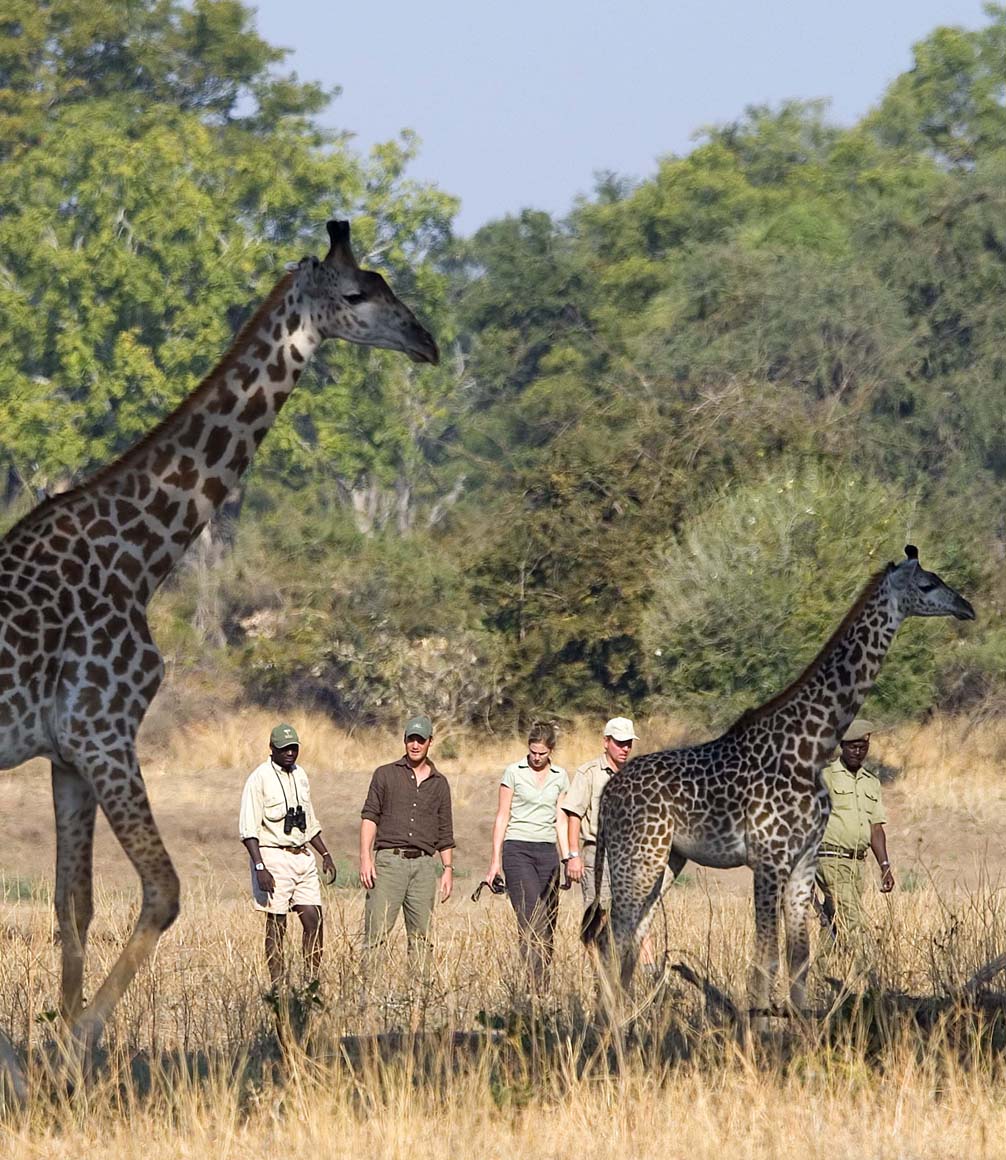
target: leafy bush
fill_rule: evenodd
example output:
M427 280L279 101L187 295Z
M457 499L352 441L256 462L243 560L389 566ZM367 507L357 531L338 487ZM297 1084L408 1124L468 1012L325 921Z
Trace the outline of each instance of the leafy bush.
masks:
M904 542L918 539L924 565L937 571L956 551L921 528L917 498L864 475L811 466L776 473L723 493L666 545L642 628L648 677L665 708L688 712L718 725L726 724L747 707L758 705L785 687L814 656L872 574L892 559L900 559ZM914 713L932 704L940 662L938 653L951 628L909 622L896 639L871 697L880 715ZM963 584L957 567L947 573L948 583Z

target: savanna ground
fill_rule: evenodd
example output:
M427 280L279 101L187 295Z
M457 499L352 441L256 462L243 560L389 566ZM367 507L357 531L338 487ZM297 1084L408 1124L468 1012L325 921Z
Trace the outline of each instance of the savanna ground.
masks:
M127 995L110 1026L96 1077L71 1095L42 1074L58 993L58 955L50 900L54 849L47 767L37 762L0 776L8 809L2 848L0 1021L37 1064L28 1111L0 1120L0 1155L7 1157L144 1157L283 1155L568 1156L585 1152L632 1157L960 1157L1006 1155L1006 1005L987 995L971 1002L952 996L979 966L1006 949L1003 872L1006 867L1006 725L939 719L876 736L871 755L895 776L885 790L898 890L868 899L880 934L877 956L859 995L837 993L825 976L842 973L833 959L814 968L812 1002L830 1015L801 1024L783 1021L747 1039L716 1001L719 996L742 1007L752 942L749 872L708 873L690 866L666 899L666 922L656 923L657 952L711 983L711 1001L676 973L630 1027L612 1035L595 1018L595 981L577 940L578 897L564 894L550 996L537 1011L530 1005L517 960L514 919L504 898L468 897L486 869L499 770L522 751L521 738L441 733L433 751L454 793L458 872L454 899L437 910L433 970L421 984L410 973L399 941L379 977L364 970L359 943L363 899L355 878L358 813L373 766L400 751L394 734L345 734L318 717L294 714L324 831L339 865L339 883L326 891L326 951L321 1005L295 989L294 1021L311 1006L306 1034L278 1034L275 1012L263 998L262 921L247 901L247 861L235 834L238 799L246 772L261 758L272 717L253 711L175 730L155 711L141 740L144 768L157 817L183 880L183 912ZM99 819L96 908L89 949L89 982L108 969L134 915L139 895L131 869ZM555 758L570 768L594 754L599 740L585 726L564 736ZM682 742L684 733L668 721L640 723L643 749Z

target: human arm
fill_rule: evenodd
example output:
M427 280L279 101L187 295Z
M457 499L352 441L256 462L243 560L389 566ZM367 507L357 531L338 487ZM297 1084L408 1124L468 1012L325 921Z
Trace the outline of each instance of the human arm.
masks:
M330 883L334 882L336 873L333 858L326 846L320 831L310 839L310 843L315 850L322 856L322 867L324 872L330 876Z
M439 808L439 835L437 847L444 870L440 885L440 902L445 902L450 898L453 887L453 855L454 847L452 806L449 785L444 779Z
M567 813L567 833L566 870L570 881L581 881L584 873L583 861L580 849L581 818L577 815Z
M369 890L373 888L375 877L375 867L373 850L377 832L377 823L367 818L361 820L360 837L360 884Z
M259 888L266 894L272 894L275 888L275 882L271 874L262 863L259 840L255 837L248 837L243 839L243 843L248 851L256 877Z
M491 859L485 878L487 882L492 882L495 876L501 872L502 846L506 829L509 823L514 792L513 788L505 784L501 784L499 788L497 813L495 817L492 834Z
M555 828L557 844L559 849L560 859L565 864L568 860L569 846L569 829L568 825L569 817L563 810L563 804L566 798L566 791L561 791L557 799Z
M451 897L453 886L453 848L439 851L440 856L443 868L443 872L440 883L440 901L445 902Z
M587 763L576 771L561 803L561 811L567 815L567 848L565 854L567 860L565 864L568 877L571 881L581 881L584 873L581 846L582 817L589 811L592 794L592 778L591 773L592 763Z
M870 845L881 871L881 880L880 891L887 894L893 890L895 883L886 844L886 835L883 823L871 823L870 838Z

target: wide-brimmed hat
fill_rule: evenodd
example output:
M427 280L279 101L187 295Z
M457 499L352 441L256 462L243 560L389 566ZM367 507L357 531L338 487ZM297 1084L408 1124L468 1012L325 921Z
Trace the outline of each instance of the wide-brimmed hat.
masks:
M623 742L638 739L634 731L633 723L630 719L623 717L617 717L608 720L604 728L603 737L610 737L614 740Z

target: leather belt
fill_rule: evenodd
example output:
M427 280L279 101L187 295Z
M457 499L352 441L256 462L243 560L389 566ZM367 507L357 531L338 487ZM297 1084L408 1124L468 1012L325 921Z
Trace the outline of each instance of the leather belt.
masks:
M278 849L288 853L298 855L306 852L310 849L308 844L301 844L303 845L291 846L266 846L262 848Z
M421 849L410 847L397 847L395 848L383 848L382 852L388 852L395 856L410 860L422 857L431 856Z
M822 846L819 850L819 856L841 857L850 860L855 860L864 861L866 855L865 851L861 852L851 851L835 847L828 847Z

